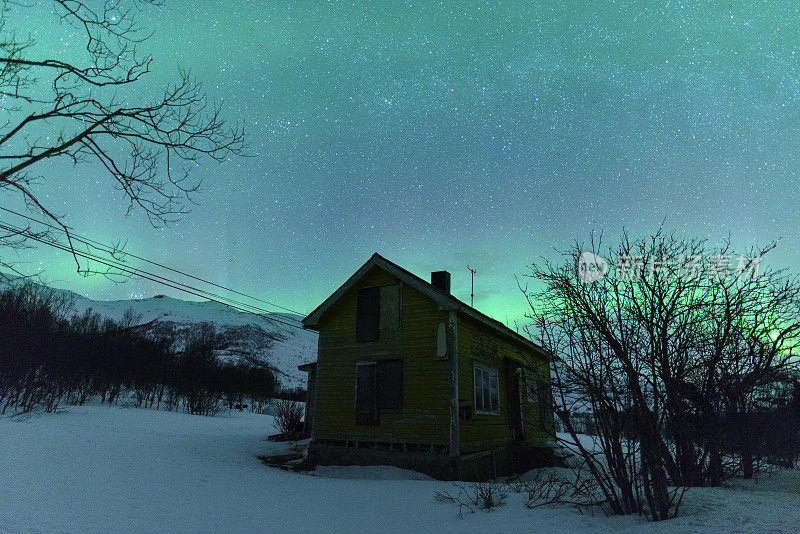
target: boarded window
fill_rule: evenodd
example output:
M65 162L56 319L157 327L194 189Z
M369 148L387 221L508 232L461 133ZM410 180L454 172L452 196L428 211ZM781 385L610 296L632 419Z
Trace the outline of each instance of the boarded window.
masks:
M377 407L379 411L400 411L402 407L402 361L399 359L381 360L377 362Z
M398 329L400 326L400 283L380 286L380 308L379 329Z
M476 363L474 366L474 381L475 409L476 413L493 414L499 414L499 386L497 369Z
M356 338L358 342L377 341L379 337L380 303L380 287L361 288L358 292L357 309L356 334Z
M356 379L356 425L369 425L373 426L379 424L379 419L377 407L376 390L377 375L375 362L367 362L357 364L356 369L357 374Z
M379 412L399 412L402 408L402 360L397 359L366 362L359 362L356 367L356 425L379 425Z

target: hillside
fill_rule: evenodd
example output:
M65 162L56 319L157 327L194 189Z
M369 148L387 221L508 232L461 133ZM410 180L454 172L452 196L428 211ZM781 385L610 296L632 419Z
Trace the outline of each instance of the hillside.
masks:
M230 344L228 350L220 353L220 357L235 361L240 359L257 361L266 364L273 369L282 386L286 388L305 387L306 374L297 370L297 365L316 360L317 336L314 332L288 326L272 319L296 324L302 317L288 313L270 313L263 316L240 311L227 305L211 301L189 301L163 296L140 299L109 301L99 301L86 298L68 290L52 289L57 292L69 294L73 301L73 309L76 314L81 314L89 310L115 320L120 320L128 313L133 313L139 323L147 323L157 318L157 323L149 328L152 332L174 332L180 337L190 331L193 326L204 322L213 323L219 332Z

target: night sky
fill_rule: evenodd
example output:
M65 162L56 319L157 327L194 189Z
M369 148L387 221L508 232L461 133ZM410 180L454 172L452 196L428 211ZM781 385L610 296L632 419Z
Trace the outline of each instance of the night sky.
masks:
M312 310L376 251L426 279L431 270L451 270L455 295L469 302L468 264L476 268L476 307L502 321L519 319L526 305L513 277L531 263L599 230L613 241L625 227L634 235L649 234L660 227L718 242L730 233L737 251L782 238L770 266L793 267L800 256L798 201L800 150L800 13L794 2L740 2L735 9L696 2L646 2L533 3L379 3L380 8L340 3L175 2L139 13L139 22L155 32L143 49L154 54L153 72L128 97L143 100L176 77L180 66L202 81L213 101L222 101L227 119L245 124L249 157L196 167L205 184L191 213L167 229L153 229L141 212L124 217L126 204L107 176L90 166L51 165L37 170L48 180L36 190L68 224L101 241L128 240L127 250L303 312ZM137 280L115 285L100 277L81 278L67 255L39 248L24 255L29 272L42 267L51 283L100 299L179 293ZM58 31L53 13L41 10L22 24L44 47L66 58L78 43L69 31Z

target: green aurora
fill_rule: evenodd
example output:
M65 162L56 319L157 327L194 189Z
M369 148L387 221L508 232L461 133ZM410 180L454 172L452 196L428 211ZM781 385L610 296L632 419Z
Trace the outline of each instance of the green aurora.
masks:
M624 228L636 236L660 227L717 242L730 235L738 251L781 238L769 265L792 268L800 253L798 202L800 155L800 12L794 2L737 2L734 7L695 2L348 3L200 1L171 3L139 12L139 22L154 34L142 49L154 55L153 72L125 97L144 101L186 69L200 80L231 121L240 121L246 129L249 157L196 168L205 185L189 215L168 228L154 228L140 212L124 217L126 203L99 169L65 163L36 169L46 179L36 191L72 227L102 242L126 241L128 250L299 311L309 312L376 251L425 278L431 270L451 270L455 295L469 302L469 265L477 268L475 307L505 322L519 319L527 307L514 279L527 265L600 231L612 242ZM139 279L116 285L101 277L80 277L70 256L40 247L21 254L20 265L31 273L43 268L48 281L100 300L179 293ZM7 23L36 39L40 53L69 58L80 53L79 37L46 8L9 14Z

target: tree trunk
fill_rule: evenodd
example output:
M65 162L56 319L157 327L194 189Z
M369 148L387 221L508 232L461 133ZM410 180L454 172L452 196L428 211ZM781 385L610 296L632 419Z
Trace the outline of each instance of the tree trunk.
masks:
M742 452L741 463L744 478L749 479L753 477L754 471L754 458L752 454L748 452Z
M720 486L723 480L724 476L721 453L718 450L714 449L709 453L709 480L711 486Z

